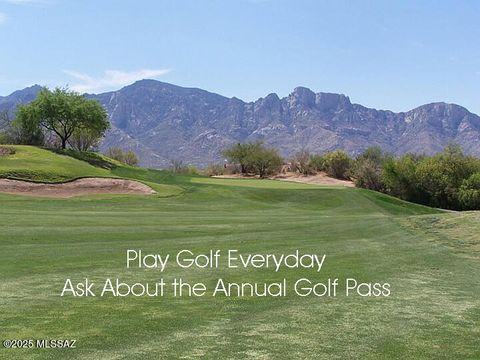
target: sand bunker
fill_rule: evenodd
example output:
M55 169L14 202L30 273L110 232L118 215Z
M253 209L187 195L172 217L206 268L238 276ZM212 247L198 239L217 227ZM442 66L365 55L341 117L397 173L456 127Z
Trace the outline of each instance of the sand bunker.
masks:
M355 186L353 182L348 180L342 180L330 177L324 173L319 173L315 175L304 176L298 173L292 173L288 172L288 173L275 176L273 179L285 181L290 181L311 184L329 185L333 185L351 187Z
M309 184L330 185L353 187L355 186L352 181L336 179L328 176L324 173L319 173L315 175L305 176L298 173L289 172L281 174L271 177L270 179L283 181L287 181L303 183ZM234 174L230 175L226 175L212 176L219 178L234 178L238 179L243 178L243 179L254 178L253 176L244 176L240 174Z
M135 194L139 195L154 194L155 192L153 189L146 185L136 181L122 179L104 178L82 178L71 182L55 184L32 183L32 182L4 179L0 179L0 192L22 195L33 196L47 197L66 198L84 195L99 194Z

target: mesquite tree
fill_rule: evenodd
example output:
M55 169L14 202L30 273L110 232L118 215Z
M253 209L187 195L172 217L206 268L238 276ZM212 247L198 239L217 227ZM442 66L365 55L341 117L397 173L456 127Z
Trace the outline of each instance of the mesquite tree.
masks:
M36 129L40 128L53 133L57 136L60 141L62 149L65 149L68 141L75 132L87 130L101 138L109 127L109 123L107 114L105 110L97 101L88 99L78 93L62 88L57 88L52 91L46 88L40 92L35 100L28 104L19 106L16 115L16 125L25 129Z

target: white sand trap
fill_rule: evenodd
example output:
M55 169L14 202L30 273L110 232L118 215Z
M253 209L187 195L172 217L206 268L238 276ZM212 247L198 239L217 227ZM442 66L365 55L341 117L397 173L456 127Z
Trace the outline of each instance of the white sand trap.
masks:
M109 178L83 178L69 182L54 184L34 183L32 182L6 179L0 179L0 192L12 194L31 196L63 198L67 198L84 195L99 194L127 194L146 195L156 193L151 187L139 182L130 180Z
M330 185L350 187L355 187L355 184L351 181L347 180L343 180L330 177L323 172L317 173L319 174L313 175L305 176L298 173L287 172L287 173L278 175L273 177L273 179L284 181L289 181L309 184Z
M329 176L322 172L314 175L305 176L299 173L287 172L270 177L269 179L274 180L286 181L302 183L308 184L327 185L341 186L350 187L355 187L355 185L352 181L336 179ZM258 178L253 176L246 176L239 174L233 174L231 175L225 175L211 176L218 178L247 179Z

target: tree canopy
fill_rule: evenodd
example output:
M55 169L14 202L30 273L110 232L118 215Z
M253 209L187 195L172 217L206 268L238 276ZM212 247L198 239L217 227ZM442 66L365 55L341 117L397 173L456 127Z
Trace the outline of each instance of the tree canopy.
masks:
M63 88L57 88L52 91L46 88L40 92L35 100L28 104L19 106L17 110L15 123L17 127L25 131L34 133L41 129L54 134L58 137L62 149L65 149L70 138L76 133L78 137L82 132L94 137L101 138L109 127L109 123L107 114L104 108L95 100L87 99L83 96L73 91Z
M279 171L283 162L277 150L273 148L268 148L264 146L263 142L259 141L242 144L239 143L224 151L224 156L232 162L240 165L241 171L244 175L249 173L259 175L260 177L264 177L270 175Z

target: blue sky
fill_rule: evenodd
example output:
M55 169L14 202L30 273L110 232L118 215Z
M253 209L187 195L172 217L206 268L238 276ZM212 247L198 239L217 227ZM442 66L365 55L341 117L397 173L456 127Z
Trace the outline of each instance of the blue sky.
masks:
M230 97L235 96L247 101L254 100L271 92L285 96L297 86L305 86L317 91L345 93L354 102L377 108L405 111L424 103L442 101L458 103L480 114L480 1L325 1L239 0L197 1L49 0L0 0L0 95L6 95L13 91L35 83L51 86L67 85L76 90L96 93L116 89L142 78L153 78L183 86L198 87Z

